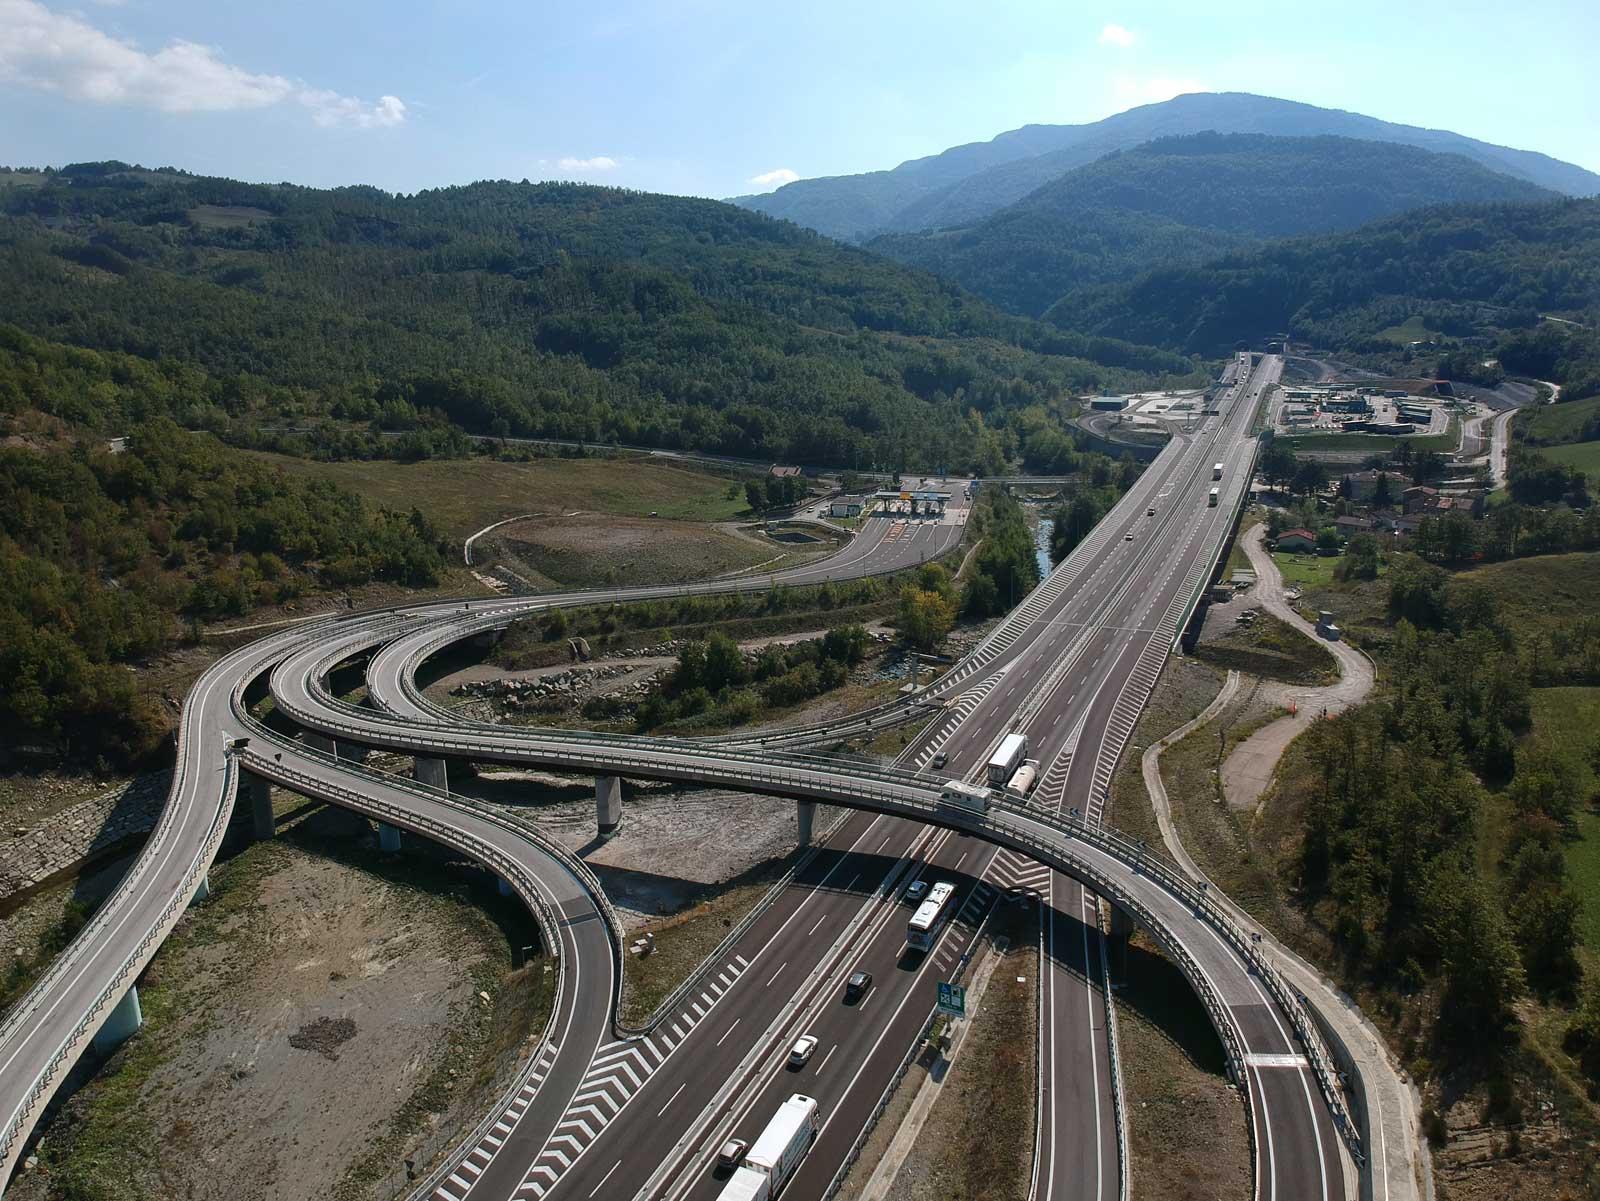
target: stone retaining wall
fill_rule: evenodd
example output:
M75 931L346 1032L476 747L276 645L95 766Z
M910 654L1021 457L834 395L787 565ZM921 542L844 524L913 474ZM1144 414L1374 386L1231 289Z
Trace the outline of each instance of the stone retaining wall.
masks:
M24 833L0 842L0 906L152 829L170 790L170 772L157 772L138 777L129 784L88 799L52 815Z

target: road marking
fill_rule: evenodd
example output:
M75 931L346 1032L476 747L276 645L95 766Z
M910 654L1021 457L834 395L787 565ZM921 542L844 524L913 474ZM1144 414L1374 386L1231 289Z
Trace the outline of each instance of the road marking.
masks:
M767 981L764 987L770 987L787 965L787 961L783 962Z
M816 1074L820 1076L822 1072L826 1067L828 1062L832 1055L838 1048L839 1044L835 1043L830 1049L817 1069Z
M686 1079L678 1088L661 1108L658 1112L658 1118L661 1117L687 1086L688 1081Z
M736 1018L733 1023L724 1034L714 1045L720 1047L727 1038L740 1023L741 1018Z
M606 1174L595 1188L589 1195L590 1198L595 1197L609 1180L612 1174L614 1174L622 1162L620 1158Z

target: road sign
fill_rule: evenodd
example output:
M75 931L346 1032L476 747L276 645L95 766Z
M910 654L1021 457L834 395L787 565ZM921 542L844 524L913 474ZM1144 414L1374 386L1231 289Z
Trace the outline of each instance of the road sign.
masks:
M939 1012L956 1017L964 1017L966 1012L965 1001L965 987L954 983L940 981L938 985L938 1000L937 1007Z

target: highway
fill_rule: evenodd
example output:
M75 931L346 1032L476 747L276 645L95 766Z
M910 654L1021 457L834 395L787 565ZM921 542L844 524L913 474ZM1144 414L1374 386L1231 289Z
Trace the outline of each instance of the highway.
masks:
M187 904L227 825L241 768L459 847L501 874L537 914L563 964L563 989L547 1047L435 1185L441 1198L567 1195L715 1196L706 1160L723 1136L759 1127L779 1095L808 1090L824 1102L823 1134L786 1196L823 1196L926 1020L934 980L951 971L1010 872L1035 860L1065 875L1050 886L1074 922L1072 888L1085 883L1139 920L1171 952L1204 1000L1246 1085L1260 1197L1344 1197L1343 1102L1302 1008L1254 946L1217 907L1169 868L1097 829L1106 783L1175 634L1225 535L1250 462L1249 402L1277 367L1269 358L1248 378L1244 393L1194 435L1178 437L1083 546L924 699L948 701L950 714L927 725L896 769L729 741L705 743L483 726L406 712L411 653L375 656L368 686L390 711L356 710L333 701L319 683L337 662L401 639L431 643L541 607L771 585L769 576L678 588L592 592L545 598L425 604L298 627L223 658L197 683L185 706L174 791L159 826L125 882L0 1031L0 1100L9 1116L0 1168L8 1172L47 1095ZM619 1039L611 1029L617 949L605 905L579 865L520 824L412 785L384 781L253 724L243 700L247 686L268 673L279 710L325 738L440 757L525 763L588 774L682 780L861 809L768 906L703 978L708 984L644 1038ZM1114 1195L1109 1105L1057 1104L1041 1140L1041 1186L1060 1196ZM1020 719L1048 767L1039 804L960 814L937 804L943 776L974 773L1004 730ZM777 582L802 583L913 564L956 540L932 522L863 535L843 555L784 574ZM1043 1075L1060 1080L1100 1053L1093 992L1065 954L1048 994L1080 1010L1053 1009ZM926 957L903 955L905 908L896 900L899 884L913 872L958 883L958 918ZM813 1063L794 1075L778 1067L786 1040L803 1028L823 1038ZM837 983L859 964L873 970L876 986L854 1007L840 1003ZM1221 505L1205 507L1212 458L1226 465ZM937 778L913 772L940 748L951 758ZM226 754L225 739L248 732L255 742L242 757Z

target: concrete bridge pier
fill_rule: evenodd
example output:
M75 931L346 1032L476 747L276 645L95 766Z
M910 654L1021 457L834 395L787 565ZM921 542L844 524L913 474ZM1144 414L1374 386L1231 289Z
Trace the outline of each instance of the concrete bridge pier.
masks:
M514 892L512 884L505 877L497 877L498 894L503 897L513 896Z
M1102 900L1109 912L1109 930L1108 937L1112 959L1119 968L1122 976L1126 978L1127 952L1130 938L1137 928L1137 924L1132 916L1113 903Z
M310 749L332 756L337 756L337 748L334 740L322 734L307 731L302 734L302 743Z
M622 807L621 778L616 776L597 776L595 782L596 811L597 829L600 837L608 837L616 832L621 823Z
M253 836L257 840L271 839L275 833L275 821L272 807L270 782L266 778L245 772L243 779L251 815Z
M803 847L811 845L814 830L817 802L804 800L798 800L796 804L798 835L798 845Z
M401 846L400 828L380 821L378 827L379 846L382 851L391 853L399 851Z
M211 890L209 884L209 874L207 873L201 876L194 894L191 900L191 905L207 900L211 895Z
M95 1051L103 1056L108 1055L136 1032L142 1025L142 1014L136 985L131 985L92 1040Z
M414 778L419 782L448 793L448 776L446 759L417 756L414 761Z

